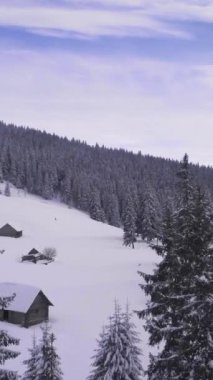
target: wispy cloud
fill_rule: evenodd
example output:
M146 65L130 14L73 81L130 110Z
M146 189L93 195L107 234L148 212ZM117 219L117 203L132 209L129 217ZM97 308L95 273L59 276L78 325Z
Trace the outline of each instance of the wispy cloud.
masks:
M0 24L6 26L11 26L27 28L33 31L43 31L47 30L53 33L56 29L58 33L71 32L93 36L115 36L119 37L132 36L167 36L179 38L190 38L190 34L182 29L162 21L140 8L127 9L117 9L113 5L111 9L104 9L97 6L97 8L93 7L67 8L55 6L39 6L32 3L24 6L19 5L9 6L0 3Z
M213 95L213 89L202 80L206 76L210 69L202 66L187 66L159 61L145 60L137 60L130 58L121 64L116 58L98 59L92 56L87 56L87 60L80 55L62 54L56 57L53 53L33 53L28 51L19 53L10 51L3 54L1 60L0 80L1 84L0 102L1 106L1 118L9 122L13 121L20 124L28 125L70 137L75 137L87 141L92 144L96 142L110 146L124 147L128 149L140 149L145 153L178 158L188 151L192 160L207 163L211 162L212 146L210 137L212 128L213 111L210 101Z
M210 55L211 41L203 41L203 27L207 36L213 23L213 1L177 0L48 0L0 0L1 53L0 68L0 89L1 119L35 127L60 134L102 144L136 150L141 149L143 153L179 158L187 151L192 160L210 164L212 160L212 128L213 68ZM203 23L200 36L193 22Z

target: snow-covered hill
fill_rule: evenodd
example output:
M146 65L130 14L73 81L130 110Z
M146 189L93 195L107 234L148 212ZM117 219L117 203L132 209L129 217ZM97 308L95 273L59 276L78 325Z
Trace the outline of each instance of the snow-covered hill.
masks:
M108 317L112 312L115 297L124 306L128 300L132 310L141 309L145 302L145 298L138 285L140 279L137 272L140 268L144 271L150 272L156 259L154 252L144 244L138 244L134 250L122 246L122 230L91 220L87 215L56 202L43 200L37 197L24 194L25 193L12 188L12 197L0 196L0 226L8 222L18 229L23 230L23 237L18 239L0 237L0 250L4 249L5 253L0 255L1 281L18 282L37 286L43 290L54 306L50 308L50 320L57 338L58 353L61 357L65 380L85 380L89 373L89 368L93 351L96 346L96 339L101 331L102 325L106 323ZM17 359L7 362L5 367L18 370L21 375L24 369L22 361L28 357L27 348L31 346L32 337L35 331L36 336L40 337L40 330L39 326L27 329L4 322L0 322L0 327L8 330L12 335L21 339L20 348L21 354ZM58 253L56 261L49 265L26 263L21 263L20 259L23 254L27 254L32 247L40 250L50 246L56 248ZM142 346L144 355L142 364L146 365L148 358L147 336L144 332L141 321L135 315L134 319L143 342Z

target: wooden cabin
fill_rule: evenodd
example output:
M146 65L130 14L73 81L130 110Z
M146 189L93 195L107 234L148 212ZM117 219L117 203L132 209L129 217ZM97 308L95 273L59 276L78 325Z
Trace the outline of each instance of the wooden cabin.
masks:
M38 251L34 248L30 250L29 253L23 256L22 257L22 262L25 261L33 262L34 263L38 263L36 262L40 259L40 255L39 251Z
M0 236L9 237L18 238L22 236L22 231L18 231L13 227L9 224L8 223L4 225L4 226L0 228Z
M34 248L30 250L29 253L23 256L22 257L22 262L25 261L27 261L32 262L36 264L39 260L45 260L46 258L46 256L38 251Z
M11 296L15 293L15 299L7 307L0 310L0 320L19 325L26 327L41 323L49 319L49 306L54 306L40 289L32 286L22 284L12 283L0 283L0 297L6 297Z

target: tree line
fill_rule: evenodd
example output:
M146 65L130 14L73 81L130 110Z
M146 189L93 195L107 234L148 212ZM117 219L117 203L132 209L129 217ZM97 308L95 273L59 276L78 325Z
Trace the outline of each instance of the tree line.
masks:
M74 139L70 140L33 129L8 125L0 121L0 179L10 182L18 188L25 189L30 193L36 194L46 199L59 199L71 207L75 207L88 213L92 219L104 222L119 227L125 224L127 208L131 207L136 226L136 232L144 239L151 240L158 235L160 227L162 223L164 206L169 203L172 208L175 190L176 172L178 168L178 162L141 154L141 151L137 154L120 149L110 149L97 145L92 147L83 142ZM192 173L203 186L209 199L213 200L213 170L209 167L201 167L197 165L190 165Z

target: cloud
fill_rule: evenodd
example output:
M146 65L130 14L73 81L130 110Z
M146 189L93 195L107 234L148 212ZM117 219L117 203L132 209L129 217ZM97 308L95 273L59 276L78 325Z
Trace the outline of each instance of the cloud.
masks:
M4 2L0 6L0 25L26 28L34 32L45 31L52 33L57 29L57 33L72 32L79 34L88 35L93 37L100 36L115 36L119 37L132 36L163 36L181 38L191 38L190 34L183 30L162 21L158 19L142 9L138 8L128 9L117 9L113 7L110 9L81 7L76 8L74 7L70 8L64 7L34 5L32 2L30 6L20 6L7 7Z
M2 52L0 77L1 87L0 99L1 109L1 119L6 121L34 127L61 135L85 140L91 144L99 143L109 146L120 147L136 150L140 149L144 153L179 158L187 151L194 162L212 163L212 126L213 112L211 102L213 90L204 79L212 67L179 64L160 61L130 58L121 63L112 57L101 59L87 54L86 58L76 54L64 53L57 56L52 52L47 54L28 51L12 51Z
M25 28L29 30L33 33L38 33L44 36L51 36L63 38L69 38L71 33L75 33L76 38L83 35L91 37L107 36L124 37L128 36L147 37L153 36L186 39L193 38L192 34L187 31L187 25L177 23L181 21L195 21L213 23L213 5L212 1L204 0L151 0L91 0L87 1L67 0L12 0L9 2L5 0L0 0L0 25L15 27Z

